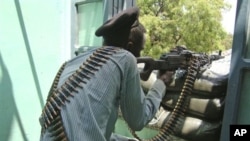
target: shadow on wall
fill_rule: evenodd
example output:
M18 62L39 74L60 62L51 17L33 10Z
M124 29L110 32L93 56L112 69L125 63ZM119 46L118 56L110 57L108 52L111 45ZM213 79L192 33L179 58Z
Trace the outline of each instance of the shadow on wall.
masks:
M11 130L12 124L14 120L17 120L17 122L21 132L23 140L26 141L28 141L27 137L26 137L24 129L21 121L20 116L18 112L13 94L12 84L11 79L6 66L2 57L0 53L0 114L1 112L0 121L0 140L3 141L8 141L10 138L11 134Z
M19 0L15 0L15 4L18 17L20 25L21 30L22 32L23 38L27 52L29 59L30 65L31 63L32 72L34 80L37 90L38 95L40 102L41 107L45 106L44 105L42 94L38 78L37 73L35 66L34 60L31 52L31 49L27 33L24 21L22 12Z

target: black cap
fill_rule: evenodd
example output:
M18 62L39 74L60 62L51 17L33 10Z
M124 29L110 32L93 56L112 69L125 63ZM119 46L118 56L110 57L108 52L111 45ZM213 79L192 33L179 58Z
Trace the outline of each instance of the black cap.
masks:
M95 35L98 36L103 36L104 40L108 41L110 45L118 45L120 46L124 44L128 39L129 34L132 26L138 19L139 14L139 10L137 7L134 7L130 8L125 9L127 10L122 11L116 15L111 18L111 19L107 21L101 26L96 30Z

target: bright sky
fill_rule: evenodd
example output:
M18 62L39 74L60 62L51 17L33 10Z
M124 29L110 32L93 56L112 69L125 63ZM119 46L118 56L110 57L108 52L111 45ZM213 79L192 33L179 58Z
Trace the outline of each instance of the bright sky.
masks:
M236 9L237 0L224 0L227 2L231 4L232 6L230 10L231 11L227 11L222 13L223 15L223 19L222 24L226 31L233 34L234 30L235 17Z

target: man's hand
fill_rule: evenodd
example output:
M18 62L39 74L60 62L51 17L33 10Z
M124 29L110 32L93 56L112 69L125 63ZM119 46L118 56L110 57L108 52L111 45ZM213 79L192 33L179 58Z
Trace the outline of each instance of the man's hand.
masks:
M165 71L159 70L157 76L157 78L162 80L165 84L166 85L170 85L170 83L171 83L173 79L174 71Z

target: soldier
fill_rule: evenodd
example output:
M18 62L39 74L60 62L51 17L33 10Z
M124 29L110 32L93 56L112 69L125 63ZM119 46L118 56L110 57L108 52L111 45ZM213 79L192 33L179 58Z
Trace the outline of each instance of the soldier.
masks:
M59 76L58 84L53 84L54 88L49 95L41 116L40 121L42 128L40 141L64 140L75 141L109 141L114 128L118 116L118 109L120 108L125 121L131 129L136 131L140 130L151 120L158 109L161 101L165 93L166 86L172 81L172 72L161 73L158 78L146 96L140 85L140 78L136 60L144 46L145 39L144 35L145 29L138 21L139 12L138 8L130 8L121 12L106 22L96 31L96 35L104 37L104 43L103 47L86 52L77 56L66 63L62 72Z

